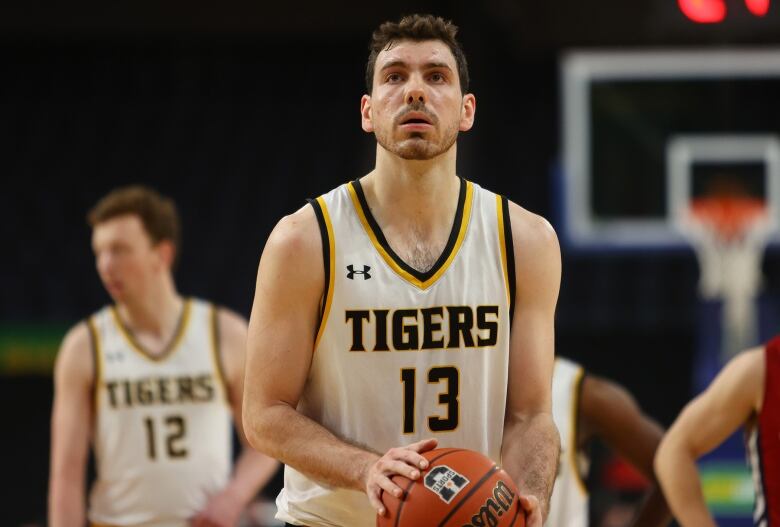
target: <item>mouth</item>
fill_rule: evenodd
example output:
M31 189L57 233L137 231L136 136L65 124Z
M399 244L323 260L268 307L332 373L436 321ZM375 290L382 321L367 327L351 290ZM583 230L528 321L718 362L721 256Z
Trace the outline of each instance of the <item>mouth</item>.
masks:
M432 119L424 113L420 112L409 112L401 117L398 124L405 129L425 129L433 126Z
M121 292L122 288L122 286L121 282L114 280L110 281L103 282L107 290L111 293L117 293Z

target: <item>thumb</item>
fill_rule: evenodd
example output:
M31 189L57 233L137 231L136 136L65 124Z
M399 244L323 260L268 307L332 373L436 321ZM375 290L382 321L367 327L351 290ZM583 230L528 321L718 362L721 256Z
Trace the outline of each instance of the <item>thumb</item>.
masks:
M530 495L526 496L520 495L519 500L520 504L527 514L529 514L533 512L539 508L539 502L537 496Z

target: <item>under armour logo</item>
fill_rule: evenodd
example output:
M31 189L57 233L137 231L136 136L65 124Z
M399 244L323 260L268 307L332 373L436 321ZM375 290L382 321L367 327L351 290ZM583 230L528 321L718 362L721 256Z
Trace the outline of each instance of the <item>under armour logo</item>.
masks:
M123 354L120 352L107 352L106 354L106 358L108 362L121 362L124 358Z
M347 276L348 279L353 280L355 275L362 275L364 280L367 280L371 278L369 272L371 268L370 266L364 265L362 270L355 270L353 265L351 264L346 267L348 271Z

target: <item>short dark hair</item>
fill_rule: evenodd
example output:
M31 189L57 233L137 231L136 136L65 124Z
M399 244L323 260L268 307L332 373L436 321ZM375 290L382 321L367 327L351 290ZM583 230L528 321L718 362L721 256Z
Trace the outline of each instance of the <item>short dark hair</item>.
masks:
M180 248L180 220L175 203L169 198L148 187L140 185L134 185L115 189L102 198L98 202L89 212L87 216L87 222L93 228L102 223L119 216L128 215L137 215L140 219L145 230L154 244L167 240L173 243L177 256Z
M400 22L384 22L373 32L369 48L370 52L366 66L365 80L368 95L372 93L374 73L377 55L383 50L389 49L396 42L402 40L422 41L429 40L439 40L449 47L455 59L462 93L468 93L469 77L467 61L461 45L456 38L458 27L450 21L431 15L414 14L401 18Z

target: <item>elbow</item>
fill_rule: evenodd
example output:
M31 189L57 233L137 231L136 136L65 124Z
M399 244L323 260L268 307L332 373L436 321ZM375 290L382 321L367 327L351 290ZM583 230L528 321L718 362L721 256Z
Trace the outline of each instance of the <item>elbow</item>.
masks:
M249 445L254 449L263 453L263 429L259 421L257 411L251 411L248 404L243 406L242 413L242 421L244 434Z
M693 462L693 456L687 452L682 443L672 431L665 435L659 444L654 456L653 465L654 470L657 481L662 484L665 479L674 478L675 468L686 458Z
M248 404L242 409L242 417L245 437L249 445L255 450L272 457L276 457L276 440L279 433L279 425L282 421L277 414L276 407L272 406L264 407L257 405L253 406Z
M659 444L656 450L653 461L653 467L657 481L661 479L670 453L670 449L668 440L668 436L664 436Z

